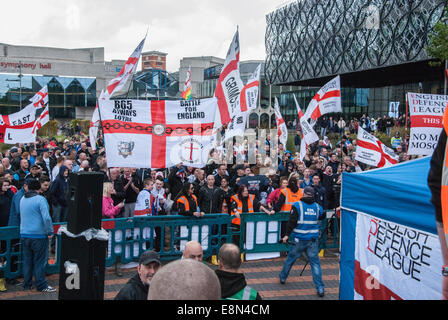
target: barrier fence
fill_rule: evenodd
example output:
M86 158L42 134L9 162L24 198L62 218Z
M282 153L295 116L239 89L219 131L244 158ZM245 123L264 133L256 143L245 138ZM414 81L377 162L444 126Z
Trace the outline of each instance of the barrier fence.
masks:
M232 242L238 245L244 254L288 251L290 245L278 242L289 218L289 212L282 212L271 215L261 213L241 214L241 226L239 230L231 226L232 217L226 214L208 214L200 218L175 215L125 218L102 220L102 228L109 233L108 248L106 258L106 267L110 267L119 262L124 264L137 261L142 252L149 249L154 249L158 251L162 260L167 261L179 259L187 241L194 240L200 242L203 248L204 258L217 254L222 244ZM19 227L2 227L0 231L0 276L3 272L5 278L10 279L22 277L22 252ZM320 224L320 234L319 245L320 249L339 248L339 226L338 219L334 211L327 211L327 216ZM66 223L57 223L53 224L55 234L53 244L49 246L49 260L46 269L46 274L54 274L60 272L61 238L59 230L62 226L66 227ZM329 234L333 237L331 242L328 238Z

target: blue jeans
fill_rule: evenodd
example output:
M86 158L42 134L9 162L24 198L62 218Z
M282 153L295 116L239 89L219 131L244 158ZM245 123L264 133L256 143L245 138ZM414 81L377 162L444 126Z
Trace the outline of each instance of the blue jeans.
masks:
M39 292L40 291L48 287L45 275L45 268L47 264L48 258L48 245L49 241L48 238L43 239L39 239L21 238L23 254L23 272L24 276L23 289L30 289L32 285L32 278L34 273L36 288Z
M59 205L53 205L53 216L52 221L55 223L62 222L66 222L68 207L64 207Z
M297 242L291 243L291 247L289 251L283 267L280 274L280 279L283 283L288 276L291 269L296 260L303 254L301 253L305 251L308 258L312 273L313 281L318 292L324 292L324 284L322 280L322 274L319 257L318 258L319 249L318 245L318 241L304 240L300 240Z

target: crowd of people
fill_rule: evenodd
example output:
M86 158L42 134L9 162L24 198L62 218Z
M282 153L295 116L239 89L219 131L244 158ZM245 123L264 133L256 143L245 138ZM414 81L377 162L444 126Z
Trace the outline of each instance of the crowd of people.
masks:
M93 171L103 174L103 219L153 215L178 215L199 217L213 213L224 213L232 216L232 228L239 229L241 213L264 212L270 215L292 209L293 204L303 197L303 189L312 187L315 202L325 210L339 208L339 198L343 172L360 172L371 168L356 160L356 141L344 135L356 132L358 124L372 132L384 132L391 135L391 143L401 162L408 160L403 139L393 131L386 116L378 121L364 116L347 122L341 118L338 122L324 116L317 126L322 139L307 148L306 154L302 162L299 152L301 132L299 127L294 140L295 150L291 151L281 144L270 154L271 136L267 136L265 141L257 140L255 146L255 164L249 163L249 151L236 142L233 147L233 163L228 163L219 150L212 150L207 165L201 169L185 166L181 163L169 169L155 170L140 168L109 168L101 135L96 150L91 147L87 136L78 131L63 141L39 137L35 143L17 145L0 153L0 227L19 226L22 239L30 239L29 250L31 255L36 241L51 238L50 223L67 221L68 197L70 190L70 174L85 171ZM28 211L40 211L45 218L43 223L37 224L31 215L25 214L23 209L26 205L34 207ZM34 263L34 270L26 270L24 289L30 289L30 276L42 265ZM340 132L342 139L332 143L326 135L332 132ZM37 290L54 290L41 278ZM282 237L286 236L286 224L282 224ZM155 245L156 252L160 249L160 239ZM0 291L7 290L0 280ZM262 150L266 151L268 157L262 158ZM39 247L45 246L45 242L40 241ZM400 126L403 117L396 120ZM6 250L3 241L1 251Z

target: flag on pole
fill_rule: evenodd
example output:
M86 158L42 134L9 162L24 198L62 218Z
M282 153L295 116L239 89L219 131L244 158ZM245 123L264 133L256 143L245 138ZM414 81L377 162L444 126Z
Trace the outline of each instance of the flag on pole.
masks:
M356 154L355 160L372 166L379 167L388 167L392 165L397 164L399 157L394 153L393 149L386 146L377 138L366 131L359 125L358 132Z
M17 143L28 143L35 142L36 137L33 132L33 128L35 121L35 117L36 109L32 102L26 107L20 111L16 113L8 115L0 115L0 143L14 144Z
M50 118L49 117L49 110L48 105L39 116L34 123L33 130L33 134L36 134L39 129L49 122Z
M132 75L135 74L141 54L146 39L146 35L145 37L140 43L128 59L123 67L116 77L110 81L105 90L102 91L99 99L109 99L115 94L119 92L126 84ZM89 138L92 150L96 150L96 143L100 118L98 111L98 104L97 102L92 118L90 125L89 132Z
M101 115L106 149L107 163L109 167L129 167L158 169L169 168L182 162L184 165L201 168L206 165L211 147L211 138L213 133L215 114L217 110L217 102L215 98L200 100L178 101L116 100L98 100Z
M184 88L182 92L181 97L186 100L190 100L192 99L192 95L191 76L191 66L190 66L187 72L186 79L184 84Z
M240 76L239 67L240 48L239 41L239 32L237 30L234 36L227 54L226 60L223 67L216 87L214 96L217 98L219 111L216 115L216 127L219 128L230 123L235 117L235 116L241 112L240 105L240 98L241 92L244 86Z
M260 83L261 63L248 80L241 93L240 103L241 105L241 111L253 110L257 108L258 104L259 87Z
M36 109L33 103L32 103L27 106L18 112L8 115L0 115L0 127L1 125L12 126L19 126L33 122L35 119Z
M29 101L31 101L36 109L42 108L46 106L48 103L48 89L47 85L46 85L32 97Z
M319 117L325 114L330 113L337 113L342 112L341 96L340 81L340 76L337 76L321 88L314 97L309 104L307 109L305 115L306 120L311 119L311 124L313 127Z
M306 119L304 114L299 105L295 96L296 95L293 95L296 106L298 113L299 121L301 128L302 135L301 137L300 158L303 162L303 160L306 154L306 150L310 144L314 143L314 142L319 140L318 136L312 127L308 122Z
M278 138L280 143L282 143L285 151L286 149L287 140L288 136L288 133L285 121L284 120L281 115L278 103L277 97L275 97L275 103L274 108L278 133Z

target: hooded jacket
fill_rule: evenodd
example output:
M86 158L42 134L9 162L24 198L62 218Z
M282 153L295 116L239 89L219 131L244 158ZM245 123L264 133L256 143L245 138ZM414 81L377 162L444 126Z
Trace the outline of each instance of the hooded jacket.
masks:
M126 284L119 292L115 298L115 300L147 300L149 288L149 286L144 284L141 280L137 272Z
M221 287L221 296L223 300L234 295L245 288L247 285L244 274L240 273L236 273L220 270L218 269L214 271L218 277ZM256 300L262 300L262 299L258 292L257 295Z
M67 207L68 205L67 201L67 197L69 190L69 181L68 177L64 177L64 171L69 169L65 166L61 165L59 172L56 178L51 184L50 189L52 204L58 206Z

